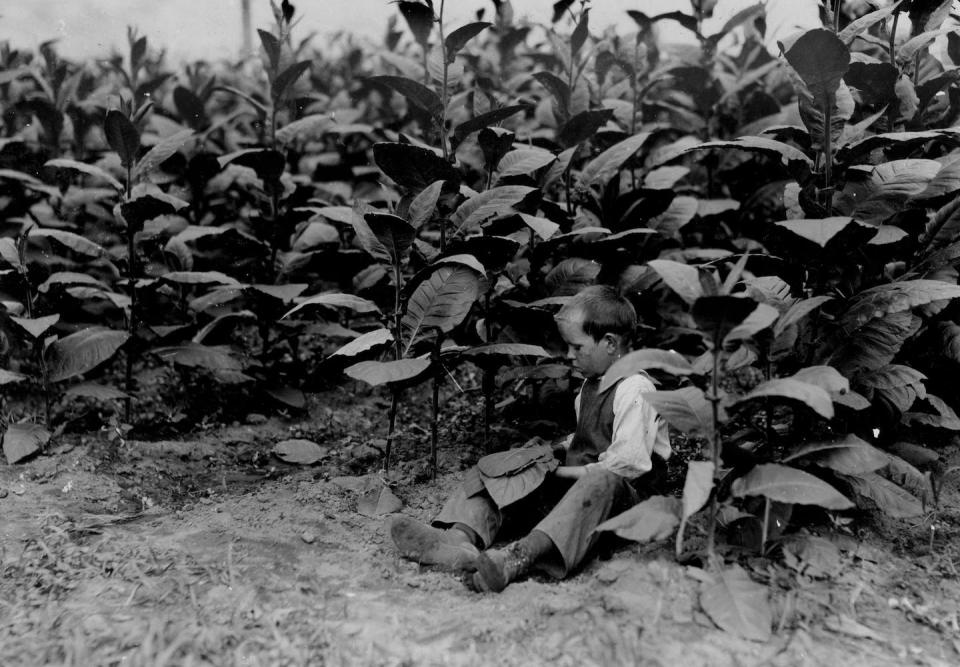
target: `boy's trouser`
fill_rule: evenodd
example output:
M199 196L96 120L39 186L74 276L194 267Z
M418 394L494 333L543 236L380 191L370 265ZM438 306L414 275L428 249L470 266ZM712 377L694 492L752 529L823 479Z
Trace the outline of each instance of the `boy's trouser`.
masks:
M475 467L467 472L468 477L447 501L433 524L444 528L460 522L474 530L481 540L485 549L490 547L506 518L529 526L539 521L533 528L546 534L556 547L560 560L555 558L538 561L537 566L556 578L564 577L581 563L598 540L598 535L593 532L598 525L612 516L627 509L636 502L636 493L627 479L602 469L593 469L577 480L559 479L550 474L538 490L501 511L484 490L469 496L465 489L479 486L469 480L469 475L480 475Z

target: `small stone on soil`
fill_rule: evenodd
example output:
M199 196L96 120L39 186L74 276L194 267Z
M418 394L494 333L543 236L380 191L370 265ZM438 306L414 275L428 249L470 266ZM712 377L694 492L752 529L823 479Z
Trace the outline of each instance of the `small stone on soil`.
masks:
M4 498L8 496L8 491L5 489L0 489L0 498Z
M301 539L307 544L312 544L316 541L316 537L311 531L307 531L301 534Z
M247 416L245 420L247 424L256 425L264 424L267 420L266 416L258 413L252 413Z

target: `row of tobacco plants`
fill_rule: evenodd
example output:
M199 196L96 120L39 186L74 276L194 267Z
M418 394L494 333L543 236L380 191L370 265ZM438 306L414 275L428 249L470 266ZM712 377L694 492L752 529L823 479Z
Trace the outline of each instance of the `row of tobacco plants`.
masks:
M506 0L465 26L449 26L441 2L396 2L400 14L378 50L343 39L336 55L320 54L292 37L296 11L286 1L274 7L275 25L259 32L260 57L228 68L198 63L174 74L132 29L128 52L98 64L63 61L49 43L33 54L6 46L0 52L0 190L5 370L0 375L10 397L35 392L44 407L5 426L4 451L12 463L36 452L55 432L57 410L72 401L114 402L133 422L149 371L166 365L187 389L240 397L294 411L305 407L304 387L357 381L389 392L384 461L388 467L398 407L412 386L429 386L434 470L440 389L460 363L476 367L489 430L499 392L569 379L569 368L557 359L551 316L578 288L598 282L616 285L633 300L644 323L639 349L612 368L608 379L645 369L663 389L646 396L671 425L702 445L702 460L689 460L682 499L655 496L601 528L638 541L675 538L678 558L698 558L715 569L702 604L722 626L761 640L770 635L770 611L743 569L720 567L732 541L762 554L789 547L784 528L819 515L842 529L854 508L926 520L935 515L945 470L939 450L960 427L948 387L959 365L960 153L957 35L947 25L950 2L902 2L854 18L842 2L833 3L824 23L767 49L761 5L738 13L717 34L703 35L704 5L653 17L631 10L636 32L625 38L589 25L589 2L558 1L548 26L517 23ZM657 28L669 21L692 33L692 48L669 50L657 42ZM736 598L750 601L751 614L728 614Z

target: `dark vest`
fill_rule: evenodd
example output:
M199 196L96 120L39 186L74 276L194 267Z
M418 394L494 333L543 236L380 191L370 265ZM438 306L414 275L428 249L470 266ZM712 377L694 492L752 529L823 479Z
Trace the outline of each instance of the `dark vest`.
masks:
M585 379L580 394L580 410L576 428L571 444L567 451L565 465L570 466L579 466L597 462L599 455L609 447L612 438L614 415L613 407L616 388L620 382L601 394L597 391L601 383L601 378Z

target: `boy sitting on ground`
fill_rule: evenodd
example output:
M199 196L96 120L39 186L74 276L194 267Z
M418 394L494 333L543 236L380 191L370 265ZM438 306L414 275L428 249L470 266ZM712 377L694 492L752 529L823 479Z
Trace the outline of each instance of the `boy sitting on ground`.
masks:
M610 286L591 286L578 293L554 317L574 366L585 378L576 400L577 427L558 453L561 464L544 467L542 455L527 449L505 451L492 465L472 467L430 527L408 517L397 517L390 522L390 534L401 555L420 563L468 573L467 582L476 590L498 592L534 567L556 578L563 578L583 562L598 539L593 530L602 522L636 503L638 497L630 481L662 471L671 451L666 425L641 395L656 388L643 372L623 377L603 392L599 391L604 373L628 351L637 325L636 313L630 302ZM505 518L541 519L527 536L500 549L490 549ZM550 469L537 489L520 498L512 497L497 475L526 474ZM529 477L520 487L530 486Z

